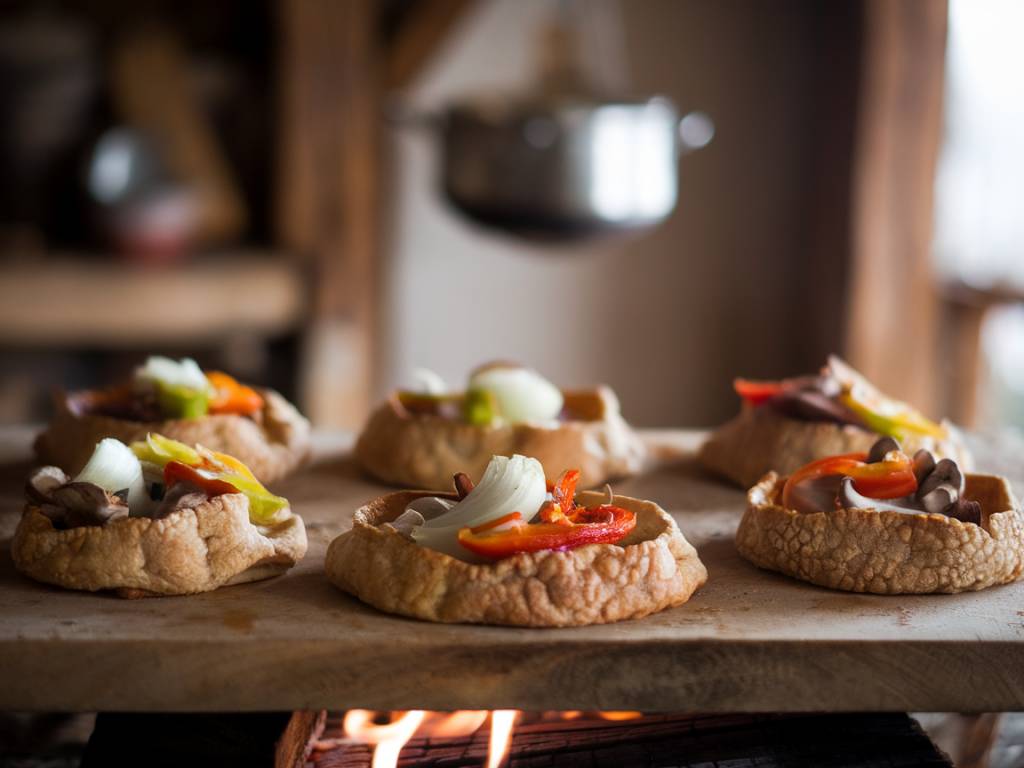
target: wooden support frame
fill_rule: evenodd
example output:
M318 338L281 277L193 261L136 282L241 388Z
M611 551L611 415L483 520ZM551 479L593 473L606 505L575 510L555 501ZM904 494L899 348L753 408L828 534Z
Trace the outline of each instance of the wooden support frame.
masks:
M853 161L852 251L846 346L850 361L881 388L932 413L937 407L937 358L938 298L931 265L934 181L941 139L947 12L947 1L911 2L865 0L859 114Z
M373 0L280 0L280 91L281 105L278 198L275 205L277 240L310 261L314 277L310 323L304 335L300 387L302 405L316 425L353 428L359 425L369 408L375 370L377 273L379 257L379 175L378 113L380 77L376 37L377 3Z

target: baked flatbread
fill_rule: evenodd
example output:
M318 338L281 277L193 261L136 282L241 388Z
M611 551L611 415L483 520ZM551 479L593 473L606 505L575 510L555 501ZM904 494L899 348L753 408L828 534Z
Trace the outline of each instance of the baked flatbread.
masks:
M964 497L979 502L983 511L980 526L940 514L907 514L893 511L846 508L828 512L803 513L783 508L780 502L784 479L770 472L749 491L747 508L735 537L739 553L755 565L829 588L888 595L897 594L959 593L1018 580L1024 569L1024 517L1005 478L967 473Z
M450 489L453 475L463 471L475 480L480 478L493 456L528 455L540 461L548 477L555 478L567 467L580 468L582 487L595 487L611 479L636 474L642 467L646 453L643 443L621 416L617 398L609 388L602 387L592 391L564 392L566 410L572 415L571 419L550 425L534 424L515 424L496 427L472 425L462 421L429 414L409 414L394 396L374 411L359 437L355 450L356 459L368 473L385 482L399 486L443 491Z
M11 550L16 569L36 580L71 589L92 591L113 590L126 597L149 595L180 595L210 591L225 585L267 578L288 570L306 554L307 541L303 520L294 514L274 526L256 526L250 522L248 500L243 494L226 494L213 497L195 507L178 510L163 518L123 517L102 525L57 529L39 507L27 506L14 536Z
M234 414L210 414L200 418L144 422L116 418L89 412L90 392L64 393L55 399L55 413L48 426L36 439L35 450L40 462L58 466L72 475L77 474L89 459L101 438L113 437L127 444L145 439L148 433L157 433L190 445L200 444L211 450L228 454L246 464L261 482L270 483L284 477L307 460L311 447L309 422L282 395L263 388L264 408L257 420Z
M598 624L642 617L686 602L708 577L695 549L688 543L671 517L655 503L617 495L612 503L636 513L637 525L619 544L592 544L565 551L524 552L488 565L470 564L412 542L385 524L397 518L413 500L429 494L421 492L397 492L379 498L356 512L352 530L333 540L325 560L326 575L337 587L384 611L436 622L492 624L531 627L562 627ZM593 492L580 494L581 505L601 503L605 496Z

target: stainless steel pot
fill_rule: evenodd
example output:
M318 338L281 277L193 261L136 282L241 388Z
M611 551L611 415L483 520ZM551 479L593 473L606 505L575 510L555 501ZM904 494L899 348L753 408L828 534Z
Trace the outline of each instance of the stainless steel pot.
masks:
M477 222L522 236L562 239L651 227L666 218L676 206L678 185L678 160L681 154L706 145L713 135L713 124L703 113L691 113L681 120L675 106L664 97L641 100L605 100L583 96L539 97L532 99L483 99L451 105L440 118L442 152L441 183L445 197L460 211Z

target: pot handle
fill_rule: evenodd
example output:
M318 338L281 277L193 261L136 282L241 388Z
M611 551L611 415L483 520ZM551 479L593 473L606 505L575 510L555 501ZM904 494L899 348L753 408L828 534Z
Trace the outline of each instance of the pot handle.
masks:
M713 121L707 113L700 111L691 111L681 118L677 128L678 132L679 152L681 156L705 148L713 140L715 133L715 126Z

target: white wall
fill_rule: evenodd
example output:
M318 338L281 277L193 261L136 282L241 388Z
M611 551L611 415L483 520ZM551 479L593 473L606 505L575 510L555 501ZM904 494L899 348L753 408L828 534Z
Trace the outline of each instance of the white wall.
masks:
M808 40L807 3L770 3L757 0L631 0L620 5L625 46L635 92L667 94L682 108L703 108L716 119L717 135L711 147L682 160L680 207L667 223L645 236L566 250L533 246L485 233L457 217L435 192L436 149L426 136L395 132L389 259L386 270L385 339L382 386L405 382L411 369L424 364L460 385L469 369L488 358L513 358L532 365L566 387L606 381L619 391L627 417L642 425L707 425L736 409L728 388L733 375L781 375L816 365L801 348L797 275L806 250L803 208L807 174ZM412 105L429 109L468 92L523 87L532 75L534 33L555 4L541 0L488 0L464 19L438 58L409 95ZM599 38L587 37L590 46L600 48Z

